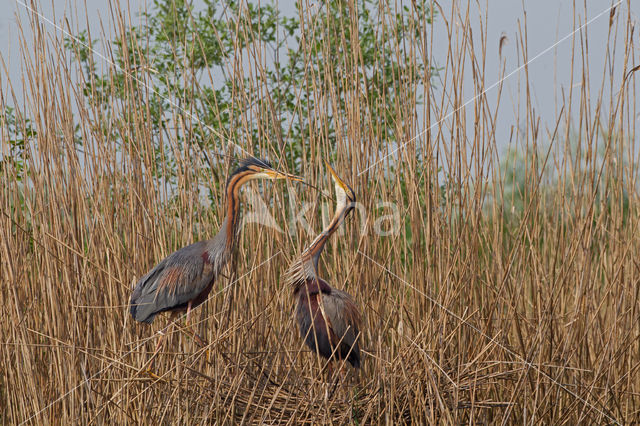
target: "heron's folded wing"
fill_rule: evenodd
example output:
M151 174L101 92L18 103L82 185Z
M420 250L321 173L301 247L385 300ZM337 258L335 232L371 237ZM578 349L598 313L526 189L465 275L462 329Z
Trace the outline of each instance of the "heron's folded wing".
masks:
M332 333L332 343L335 347L340 343L339 351L341 356L345 357L349 354L359 357L359 348L358 341L360 330L360 315L359 311L350 295L340 290L332 289L331 293L322 297L323 308L327 317L328 317Z
M131 296L131 313L137 321L151 322L157 313L169 310L183 306L196 297L209 285L214 278L214 273L212 265L205 261L205 250L206 246L204 242L198 242L174 252L158 264L147 274L139 280Z

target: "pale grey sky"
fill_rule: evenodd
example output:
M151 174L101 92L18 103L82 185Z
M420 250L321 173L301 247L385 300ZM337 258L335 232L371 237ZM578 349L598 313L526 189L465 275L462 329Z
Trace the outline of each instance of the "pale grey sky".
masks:
M572 32L575 27L572 1L542 0L521 2L512 0L491 0L478 6L476 2L469 3L465 0L456 2L461 9L470 4L470 18L474 35L479 35L481 22L487 17L487 42L486 81L487 87L500 79L501 62L498 51L500 37L504 34L509 40L502 53L507 74L522 64L517 52L519 25L523 26L526 13L529 58L533 58ZM571 37L529 64L529 73L532 86L533 104L544 128L553 128L557 115L557 97L561 96L562 90L568 91L571 74ZM64 18L68 19L72 28L89 28L94 38L112 34L110 9L106 0L37 0L41 14L58 24L62 24ZM7 65L10 80L15 84L21 81L21 68L18 38L17 14L23 22L28 22L25 4L30 4L32 0L4 0L0 12L0 55ZM605 12L586 27L589 43L589 62L593 87L597 87L602 78L607 61L618 65L618 79L621 73L622 48L618 49L615 56L607 59L606 54L609 13ZM505 81L498 118L499 126L496 138L500 151L508 146L512 127L520 125L515 120L515 110L525 104L525 98L520 94L523 71L508 77ZM583 1L576 5L576 15L582 23L593 18L611 6L611 1L586 1L587 9L585 13ZM447 38L446 27L442 18L438 17L430 30L434 32L434 57L445 59L448 42L437 42ZM149 3L144 0L136 1L118 0L124 10L129 10L134 18ZM451 20L452 2L443 2L444 16L456 26L456 19ZM464 99L471 99L474 94L468 70ZM640 2L633 1L631 13L636 24L640 13ZM497 95L496 88L486 92L490 105L494 108ZM279 1L284 12L294 11L294 1ZM6 94L7 80L4 69L0 68L0 83ZM46 32L59 32L54 25L45 22L42 27ZM618 13L626 13L627 6L625 2L619 6ZM475 48L480 49L480 36L474 38ZM574 76L582 72L581 66L574 69ZM467 114L474 114L470 103ZM20 87L14 87L17 93L21 94ZM620 28L617 33L622 34L625 28Z

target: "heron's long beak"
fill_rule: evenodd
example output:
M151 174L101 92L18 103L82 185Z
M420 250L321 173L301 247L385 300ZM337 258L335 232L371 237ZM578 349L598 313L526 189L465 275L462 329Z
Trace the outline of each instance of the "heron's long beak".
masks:
M346 191L347 187L345 183L337 174L331 166L329 162L325 159L324 161L326 166L330 172L334 181L343 189Z
M267 173L271 179L277 180L278 179L288 179L288 180L304 182L304 180L300 177L293 175L273 170L268 170L264 172Z

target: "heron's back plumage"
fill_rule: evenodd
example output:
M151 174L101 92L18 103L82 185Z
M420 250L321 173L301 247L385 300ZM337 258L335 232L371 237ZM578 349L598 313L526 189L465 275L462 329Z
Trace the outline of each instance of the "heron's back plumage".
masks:
M324 309L327 317L331 318L331 322L334 335L334 339L333 346L339 347L340 359L346 359L356 368L360 368L360 353L359 342L361 323L361 315L355 303L349 294L341 290L333 289L329 297L323 298Z
M192 303L192 309L205 300L217 276L228 260L228 251L223 250L222 231L214 239L206 241L200 241L180 249L166 257L148 273L139 280L131 296L130 305L130 313L137 321L151 323L157 314L166 311L178 311L186 309L189 303L195 300L198 303Z
M308 347L326 358L346 359L354 368L359 368L361 359L359 344L361 316L358 309L350 295L345 292L330 287L324 280L308 280L304 286L297 291L296 317L301 335Z

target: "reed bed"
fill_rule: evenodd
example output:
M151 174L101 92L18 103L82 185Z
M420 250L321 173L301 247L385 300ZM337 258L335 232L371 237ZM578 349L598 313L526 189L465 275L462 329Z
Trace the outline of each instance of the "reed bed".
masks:
M167 94L173 103L163 112L171 126L156 134L150 122L153 73L126 73L118 98L97 83L92 98L82 92L88 81L74 49L34 11L23 23L23 81L2 81L1 105L17 104L14 123L4 115L0 124L3 164L0 174L0 421L7 424L198 423L374 423L526 423L530 424L631 423L640 419L640 319L637 109L638 34L626 2L609 13L610 39L587 42L587 27L573 34L571 58L576 76L558 102L555 126L542 126L531 101L532 79L525 65L517 75L525 108L514 113L513 157L504 156L494 139L503 84L490 90L482 69L486 58L486 35L471 32L471 20L486 19L463 1L447 16L435 1L429 5L451 32L446 40L432 40L425 16L415 16L425 30L407 34L406 49L394 52L405 63L432 63L419 76L396 75L392 91L397 101L383 115L370 104L359 63L357 19L341 46L352 53L335 74L307 74L295 90L309 92L318 104L297 112L314 124L297 158L286 153L287 126L273 126L275 110L263 78L269 65L257 40L251 54L230 59L228 77L250 76L231 98L229 129L214 131L181 106L181 98L201 96L193 75L189 92ZM328 157L355 190L362 206L326 248L323 269L333 285L351 292L363 312L363 369L357 373L351 370L337 383L322 375L323 362L304 347L293 319L293 300L280 278L289 263L313 237L294 218L305 203L311 206L302 216L316 233L322 226L321 206L332 198L300 184L252 183L245 193L260 193L280 230L254 223L244 225L235 259L195 315L197 331L209 343L205 350L176 328L153 366L156 378L143 372L168 317L159 316L151 327L135 323L128 314L128 302L134 282L167 254L192 242L214 236L222 219L223 184L234 162L215 153L241 158L245 152L267 156L280 168L304 175L310 183L327 192L332 191L321 160ZM124 45L136 46L124 70L146 70L145 40L124 40L131 13L113 4L110 12ZM122 71L109 61L109 50L89 35L86 43L106 57L96 59L97 70L108 78ZM590 70L588 57L593 52L624 52L623 59L602 70ZM535 36L524 20L517 44L522 65L530 59L526 39ZM7 161L15 134L24 135L23 166ZM399 227L386 235L394 221L376 222L393 210L380 202L397 205ZM379 31L392 31L390 7L379 21ZM433 57L432 43L449 44L447 57ZM301 11L322 14L322 8L301 1ZM171 183L160 178L170 163L176 172ZM390 132L380 133L380 120L394 119ZM250 41L258 28L238 28ZM16 86L23 85L24 100L14 99ZM251 128L254 122L267 124L257 135ZM345 103L345 115L330 114ZM213 117L225 113L212 104Z

